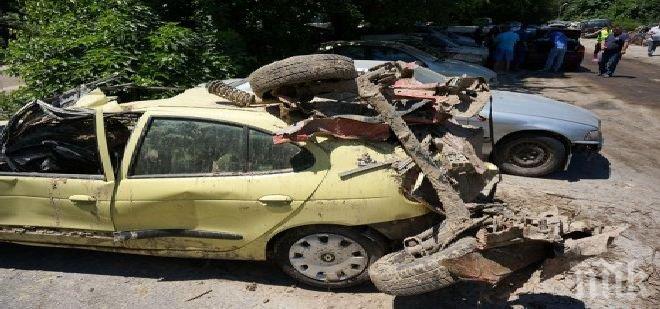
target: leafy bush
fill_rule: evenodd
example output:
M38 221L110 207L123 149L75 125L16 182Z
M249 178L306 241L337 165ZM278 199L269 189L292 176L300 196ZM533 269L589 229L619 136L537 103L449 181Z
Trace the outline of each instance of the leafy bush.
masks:
M565 11L564 18L569 19L581 20L595 18L606 18L610 19L617 25L627 29L633 29L640 25L647 25L651 23L656 23L660 21L660 0L647 0L643 1L637 0L576 0L569 1Z
M45 97L83 83L116 73L120 76L122 82L129 82L146 86L173 86L186 87L212 79L226 78L236 72L230 56L225 54L221 40L224 34L207 27L188 28L173 22L165 22L149 7L136 0L65 0L59 1L25 0L22 9L24 18L22 29L18 30L16 40L12 41L6 53L6 61L10 66L10 73L21 77L27 86L16 94L1 96L3 111L10 110L23 103L15 100Z

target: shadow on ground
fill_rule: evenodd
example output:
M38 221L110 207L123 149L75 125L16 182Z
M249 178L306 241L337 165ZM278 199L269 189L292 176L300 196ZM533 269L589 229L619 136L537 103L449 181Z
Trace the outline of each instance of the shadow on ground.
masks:
M77 249L37 247L5 243L0 243L0 268L31 271L33 270L55 272L155 279L162 282L219 279L282 286L293 286L297 283L281 271L274 263L266 262L173 258L102 252ZM365 293L378 292L373 285L364 285L359 287L342 290L336 292ZM317 289L309 287L299 287L305 289L323 291L323 289Z
M567 170L565 171L556 172L547 176L548 179L566 180L570 182L575 182L584 179L609 179L611 174L610 163L608 159L599 153L591 154L577 153L572 156L571 162Z
M501 73L498 76L499 83L495 90L509 91L533 94L539 94L543 91L553 90L567 92L574 92L588 94L583 88L579 86L565 87L549 87L546 85L535 86L526 79L533 78L540 78L547 79L551 78L562 79L570 78L574 75L579 74L595 74L589 68L581 67L578 71L563 73L565 72L556 73L537 71L523 70L515 72Z
M441 290L421 295L400 297L395 297L392 307L401 309L432 308L510 308L515 305L524 308L585 308L585 304L580 300L567 296L544 293L521 293L512 300L508 300L514 292L525 284L539 267L541 262L514 273L495 286L489 284L473 282L461 282Z

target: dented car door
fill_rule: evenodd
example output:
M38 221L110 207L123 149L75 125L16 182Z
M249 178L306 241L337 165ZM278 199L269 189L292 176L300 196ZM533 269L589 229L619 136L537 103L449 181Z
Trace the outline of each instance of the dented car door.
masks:
M276 228L298 212L319 185L327 171L327 156L320 148L310 145L303 147L292 144L273 145L272 134L238 123L231 123L203 115L185 117L173 114L155 114L147 113L139 122L129 142L123 163L121 180L118 185L113 216L119 239L125 247L152 250L185 250L228 251L239 248Z
M45 111L50 107L43 107L41 114L39 107L35 105L32 111L25 114L23 119L7 126L7 135L17 134L6 138L7 158L2 158L5 164L11 159L10 163L4 165L0 174L0 239L22 241L67 243L80 241L79 237L69 238L61 231L110 232L114 230L109 209L114 188L114 176L109 162L102 117L102 113L91 110L81 112L74 117L68 118L55 110ZM79 164L70 158L78 154L86 164ZM33 230L39 230L41 235L35 238ZM18 228L22 230L20 234L12 233ZM34 119L39 125L29 124ZM81 154L88 155L84 159Z

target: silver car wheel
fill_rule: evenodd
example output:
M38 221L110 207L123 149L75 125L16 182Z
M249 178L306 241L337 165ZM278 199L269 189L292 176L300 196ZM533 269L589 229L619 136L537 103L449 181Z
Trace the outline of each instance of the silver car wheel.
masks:
M336 282L346 280L358 276L366 270L369 264L369 258L364 247L355 241L351 239L341 235L325 233L319 233L306 236L295 242L291 247L289 251L289 260L292 266L299 272L305 276L317 280L327 282Z

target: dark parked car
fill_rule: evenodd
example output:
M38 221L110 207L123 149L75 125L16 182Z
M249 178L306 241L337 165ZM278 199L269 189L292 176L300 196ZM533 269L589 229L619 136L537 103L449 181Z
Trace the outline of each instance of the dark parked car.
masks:
M612 22L608 19L593 19L591 20L587 20L580 23L580 29L584 37L590 37L592 38L597 36L596 31L600 30L606 26L612 27Z
M552 27L547 27L530 27L527 29L528 41L528 51L524 66L529 69L537 70L543 68L547 59L549 53L553 45L548 35L553 31L562 31L569 39L564 61L564 69L567 71L576 71L580 68L582 60L584 59L585 48L580 42L580 37L581 31L577 29L573 29Z

